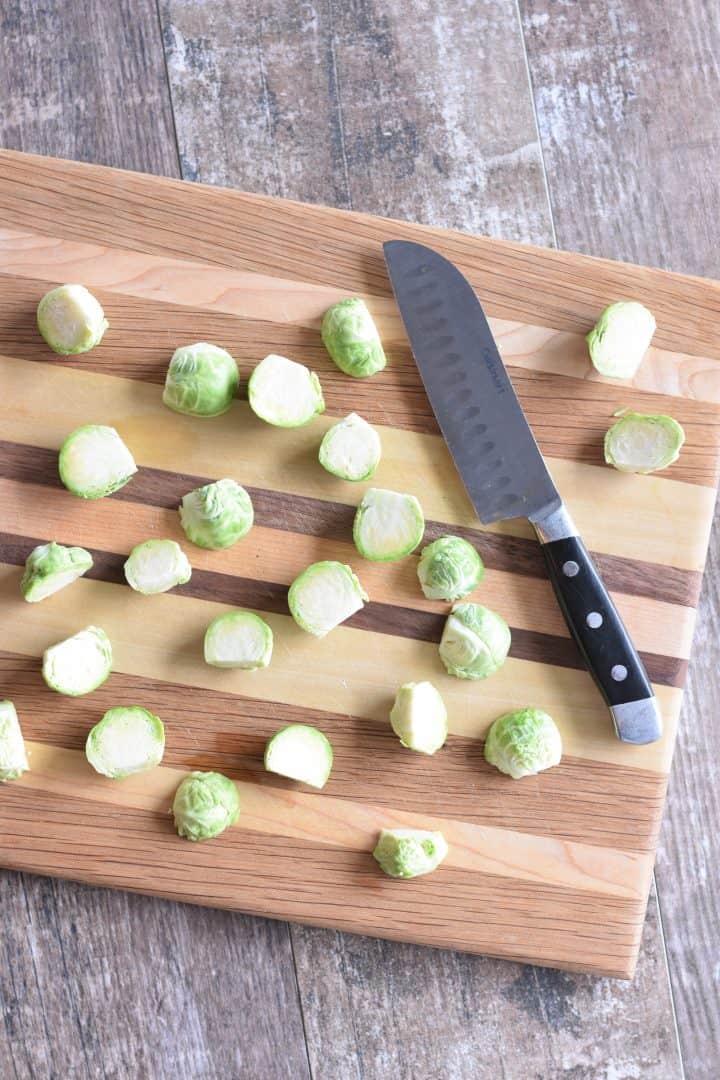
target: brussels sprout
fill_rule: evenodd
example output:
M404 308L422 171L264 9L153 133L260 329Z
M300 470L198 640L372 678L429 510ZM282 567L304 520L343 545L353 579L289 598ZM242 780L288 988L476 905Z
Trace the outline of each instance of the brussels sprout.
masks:
M259 616L250 611L238 610L219 615L208 625L204 640L204 660L210 665L221 668L236 668L250 670L267 667L271 660L273 645L273 634L269 625Z
M559 764L562 754L562 744L560 732L549 714L538 708L524 708L504 715L495 720L488 731L483 752L488 763L515 779L534 774Z
M252 502L246 490L234 480L225 478L193 490L183 497L180 512L181 523L187 537L190 541L203 548L216 550L228 548L248 533L253 524L254 514Z
M40 334L53 351L60 355L72 355L87 352L99 343L109 325L99 302L83 285L67 284L53 289L44 295L37 308L37 323Z
M311 726L300 724L293 724L279 731L267 742L264 758L265 770L304 783L319 789L323 788L329 778L333 761L333 751L330 742L322 732Z
M110 673L112 665L112 647L109 639L103 630L94 626L89 626L71 637L46 649L43 656L42 673L46 683L51 689L69 696L81 696L94 690L105 682Z
M317 637L322 637L353 614L361 609L368 597L350 566L334 561L322 561L310 565L294 581L290 587L288 597L289 608L294 619L301 628Z
M176 541L168 539L151 539L137 545L133 548L124 564L125 578L132 589L146 595L159 594L179 585L187 583L191 577L192 571L189 561Z
M449 674L462 678L475 680L486 678L498 670L506 660L511 640L510 630L504 619L496 613L478 603L462 602L454 605L445 625L439 648L440 656Z
M413 878L434 871L448 854L448 846L441 832L434 832L416 829L399 828L382 830L372 855L385 873L396 878Z
M223 414L229 409L238 388L239 376L236 362L230 354L220 347L203 342L176 348L169 364L163 394L163 403L176 412L197 417L208 418Z
M70 584L88 571L93 566L93 559L89 552L79 547L67 547L51 542L34 548L28 556L25 563L25 569L20 585L21 592L26 601L33 603L43 600Z
M59 453L59 475L64 486L75 495L87 499L97 499L111 494L127 484L137 469L133 456L115 429L104 425L84 425L71 432L62 443Z
M237 787L230 779L219 773L195 771L188 774L180 784L175 795L172 808L176 828L179 835L193 841L200 841L216 837L237 821L240 809L240 801Z
M385 368L386 358L376 326L364 301L359 298L347 298L335 304L326 311L322 322L321 333L326 349L335 363L344 373L356 377L369 376Z
M595 326L586 338L592 363L598 372L604 375L622 379L630 379L634 377L647 350L656 328L656 322L651 312L641 303L634 301L620 301L610 305L604 310Z
M251 409L259 418L274 426L292 428L303 426L325 410L325 404L320 383L316 374L303 365L278 355L269 354L253 370L248 383L248 398Z
M604 443L605 462L623 472L647 474L664 469L676 461L685 440L685 434L681 425L668 415L652 415L627 412L606 432Z
M320 445L319 456L320 463L327 471L340 478L351 481L360 481L371 478L381 458L381 442L376 430L357 414L352 413L328 429Z
M14 704L8 700L0 701L0 782L12 781L20 777L22 773L29 770L24 741Z
M481 558L473 546L467 541L461 538L452 536L444 536L429 544L422 550L417 571L423 593L428 599L452 602L458 600L472 592L480 583L484 574L484 566Z
M442 697L435 687L428 681L406 683L398 689L390 717L392 729L405 747L428 754L433 754L444 745L448 734L447 713Z
M353 538L360 555L372 561L391 561L404 557L413 551L421 541L424 530L424 519L422 509L416 497L387 490L370 488L366 491L355 515L353 527Z
M148 770L158 765L162 760L165 744L164 728L160 718L140 706L119 706L108 709L102 718L89 732L86 742L86 757L91 766L100 774L115 779L121 779L133 774Z

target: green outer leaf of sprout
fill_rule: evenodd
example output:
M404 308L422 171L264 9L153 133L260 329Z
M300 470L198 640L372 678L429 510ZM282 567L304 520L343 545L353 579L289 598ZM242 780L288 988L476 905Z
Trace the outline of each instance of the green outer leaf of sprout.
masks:
M88 762L98 773L113 779L121 779L133 774L146 771L160 764L163 756L165 744L164 726L158 716L139 706L116 706L107 710L100 721L92 728L87 737L85 750Z
M0 782L12 781L18 778L29 769L25 746L16 710L13 702L4 699L0 704Z
M524 708L506 714L496 719L487 733L484 749L486 761L514 779L538 773L559 763L562 755L562 742L559 730L547 712L538 708Z
M89 552L80 547L66 547L53 542L37 546L28 555L20 585L21 592L25 600L32 603L41 601L75 581L89 570L93 564L93 559Z
M124 564L124 572L127 582L133 590L145 595L153 595L165 592L174 587L185 584L191 579L192 569L187 557L176 541L169 539L151 539L138 544L133 548Z
M643 414L627 412L606 432L604 443L605 462L622 472L647 474L664 469L677 460L685 440L685 433L681 425L670 416Z
M245 536L253 525L254 513L252 502L248 492L234 480L226 478L195 489L183 497L180 509L181 525L188 539L196 545L206 549L218 550L228 548Z
M400 828L396 829L382 829L373 856L385 873L393 877L407 879L423 875L434 871L448 854L448 847L442 833L416 829Z
M176 791L172 807L176 829L179 835L193 841L201 841L216 837L237 821L240 813L240 801L237 787L234 782L220 773L195 771L185 777Z
M439 648L440 656L449 674L462 678L475 680L486 678L498 670L506 660L511 640L510 630L504 619L498 614L479 604L465 601L454 605L446 622Z
M347 298L331 306L326 312L322 322L321 333L326 349L337 366L346 374L356 377L369 376L385 368L386 358L376 326L364 301L359 298Z
M361 608L368 597L359 580L350 567L337 561L328 560L312 564L295 579L289 589L288 600L290 611L298 626L317 637L322 637Z
M83 425L69 434L62 443L59 453L59 475L64 486L75 495L90 500L104 497L113 493L128 483L137 468L131 453L115 429L105 425Z
M358 551L364 557L373 561L394 561L411 553L421 542L424 530L424 516L419 502L415 496L382 489L371 488L366 491L355 515L353 527L353 538Z
M326 409L320 383L316 374L303 365L276 354L270 354L263 359L252 372L248 384L248 402L253 412L262 420L274 426L285 428L295 428L304 426Z
M111 672L113 656L110 640L102 629L94 626L89 626L70 637L46 649L43 655L42 673L46 683L51 689L68 696L81 696L94 690L105 682ZM85 680L78 680L76 674L79 669L84 670Z
M163 394L163 402L172 410L183 414L204 418L211 418L225 413L230 407L239 385L239 375L236 362L226 350L205 341L176 348L169 364Z
M619 301L608 306L601 315L592 331L586 336L591 360L597 371L606 376L629 380L634 377L650 344L656 325L653 315L645 306L636 301Z
M37 324L40 334L53 351L60 355L74 355L87 352L99 343L109 325L99 302L83 285L68 284L52 289L42 297L37 309Z
M402 685L398 690L390 715L391 726L403 745L409 749L432 755L445 744L448 732L447 711L440 693L430 682L424 681L419 683L412 682Z
M330 473L342 479L355 482L369 479L375 471L382 455L380 438L376 430L357 414L352 413L328 429L320 445L319 454L320 464Z
M324 787L329 777L333 762L333 752L331 743L321 731L309 725L295 724L286 727L275 733L267 743L264 756L264 764L267 771L304 783L319 789Z
M422 590L426 598L451 602L459 600L473 591L480 583L484 574L484 566L481 558L475 548L463 538L452 536L443 536L428 545L422 550L419 561L417 571Z
M208 626L204 640L204 659L207 664L220 668L233 668L247 670L253 670L267 667L271 659L273 647L273 633L266 621L253 612L245 610L237 610L218 615Z

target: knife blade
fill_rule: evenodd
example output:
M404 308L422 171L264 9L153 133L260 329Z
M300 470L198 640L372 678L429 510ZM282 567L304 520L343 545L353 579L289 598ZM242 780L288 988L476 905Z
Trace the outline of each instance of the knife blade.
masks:
M437 421L480 521L485 524L522 516L530 519L543 549L550 578L567 623L590 672L609 707L616 734L623 741L642 745L659 739L662 733L662 718L644 666L556 488L513 387L481 305L469 282L452 263L430 248L412 241L390 240L383 245L390 280L416 362Z

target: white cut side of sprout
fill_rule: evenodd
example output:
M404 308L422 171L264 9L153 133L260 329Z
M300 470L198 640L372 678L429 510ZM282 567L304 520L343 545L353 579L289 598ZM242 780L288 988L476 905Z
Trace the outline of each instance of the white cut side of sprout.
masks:
M92 556L85 549L78 547L68 547L53 542L38 546L27 556L24 572L20 586L23 597L27 602L34 603L43 600L69 585L89 570L93 564Z
M677 460L686 436L681 425L668 415L652 415L627 412L606 432L604 443L605 462L622 472L647 474L664 469Z
M204 638L204 659L207 664L220 668L233 668L251 670L268 667L271 659L273 646L273 634L271 628L261 617L250 611L236 610L216 617L209 625Z
M196 417L211 418L225 413L230 407L239 385L239 375L236 362L226 350L205 341L176 348L169 364L163 394L163 401L166 406L179 413Z
M360 554L371 561L392 561L410 554L420 543L424 530L424 516L419 502L415 496L382 489L371 488L367 490L355 514L353 529L353 539Z
M484 749L484 756L489 763L514 779L532 775L559 764L562 756L562 740L558 728L547 712L538 708L525 708L503 715L494 721L487 734Z
M168 539L151 539L136 545L123 566L126 579L131 588L140 593L147 595L159 594L179 585L187 583L191 579L192 569L186 556L176 541Z
M390 715L391 726L403 745L409 749L429 754L433 754L444 745L448 734L447 711L440 693L429 681L406 683L398 689Z
M296 578L290 587L288 601L292 616L301 628L317 637L322 637L363 607L368 598L358 579L349 566L335 561L322 561L311 565Z
M303 365L278 355L270 354L259 363L251 374L248 386L248 398L251 409L259 418L275 426L290 428L302 426L324 411L325 405L319 380L316 374Z
M88 626L71 637L44 650L42 672L47 685L55 691L70 696L81 696L94 690L107 680L112 666L112 649L110 641L102 628Z
M165 745L164 727L160 719L149 711L139 706L119 706L108 709L102 718L89 732L86 742L86 757L91 766L99 773L110 778L119 779L153 768L161 762Z
M18 778L29 769L25 746L16 710L13 702L4 699L0 704L0 782L12 781Z
M329 777L333 761L333 753L331 744L325 735L317 729L307 725L297 724L288 726L275 734L267 743L264 758L264 763L266 770L293 780L299 781L319 789L324 787Z
M587 336L590 358L596 370L603 375L621 379L632 379L636 373L649 346L656 327L655 318L645 306L636 301L620 301L610 305L604 310L594 328Z
M41 335L48 345L59 355L72 355L87 352L100 342L108 325L102 307L95 297L82 285L68 284L57 287L44 295L37 308L37 324Z
M355 413L351 413L328 430L322 440L319 452L319 463L330 473L348 481L361 481L370 478L376 469L381 457L381 442L377 431L361 417Z
M373 856L385 873L392 877L408 879L423 875L434 871L448 854L448 846L442 833L408 828L395 828L381 831Z
M183 497L180 509L181 525L188 539L198 546L208 549L219 550L229 547L245 536L253 525L254 513L252 502L246 490L233 479L225 478L193 490Z
M85 425L70 433L62 443L59 453L59 470L60 478L65 487L74 494L84 499L97 499L111 494L126 484L138 469L131 453L115 429L104 425Z

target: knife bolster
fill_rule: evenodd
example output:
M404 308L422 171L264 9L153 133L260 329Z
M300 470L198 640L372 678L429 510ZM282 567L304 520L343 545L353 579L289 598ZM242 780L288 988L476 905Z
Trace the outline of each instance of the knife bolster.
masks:
M550 510L542 516L534 516L530 518L538 538L541 544L547 544L554 541L570 538L578 535L578 531L570 515L562 501L558 501Z

